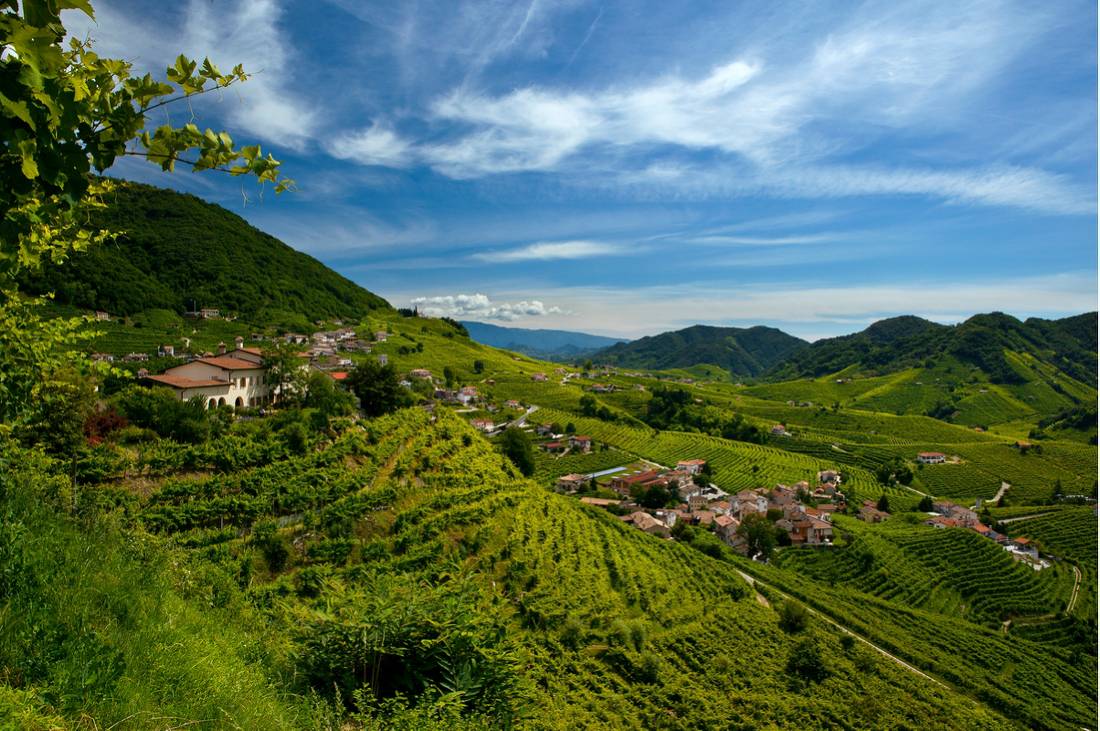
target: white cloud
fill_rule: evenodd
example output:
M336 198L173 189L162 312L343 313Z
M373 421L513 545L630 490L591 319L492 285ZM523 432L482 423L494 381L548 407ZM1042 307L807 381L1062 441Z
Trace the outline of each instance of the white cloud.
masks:
M409 302L427 316L485 319L507 321L513 321L525 317L569 314L564 310L556 306L547 307L541 300L523 300L515 302L494 302L486 294L477 293L414 298Z
M692 199L709 199L763 194L783 198L834 198L871 195L915 195L935 197L953 203L1009 207L1054 214L1089 214L1096 210L1095 194L1065 176L1034 168L1000 165L977 168L948 169L821 164L760 167L745 165L661 165L577 184L599 187L609 193L627 194L633 197L666 199L670 196Z
M409 162L411 150L409 142L398 136L393 130L375 123L371 127L338 135L325 145L327 152L336 158L350 160L366 165L378 165L390 167L403 167Z
M493 263L505 263L531 261L570 260L621 253L622 248L615 244L593 241L578 240L558 242L539 242L518 248L499 251L491 251L474 254L473 258L481 261Z
M732 37L723 60L704 72L669 71L649 79L584 91L576 87L526 86L503 93L486 92L469 83L460 84L431 103L425 117L436 133L428 140L404 138L391 131L378 141L388 152L362 155L367 164L426 165L451 178L468 179L524 171L556 172L579 186L626 187L626 194L674 197L765 195L802 198L877 195L922 195L960 203L1021 208L1054 213L1089 213L1094 195L1066 178L1032 167L987 163L975 168L955 158L945 170L931 161L862 166L838 160L890 133L905 138L973 127L972 110L1007 64L1050 25L1050 14L993 0L962 0L949 6L916 0L905 4L869 2L850 13L831 15L832 28L813 27L812 36L789 34L803 42L794 44L762 32L763 44L753 47L753 33ZM494 53L510 54L538 6L512 7L491 44ZM652 151L662 151L661 162L636 162ZM717 159L702 164L694 153L710 151ZM994 150L984 160L998 160Z
M1026 23L1009 23L1010 15L994 1L959 2L949 9L916 2L907 10L872 5L798 56L780 48L744 49L701 75L671 73L647 82L583 93L528 86L502 95L483 94L464 86L438 100L432 108L433 117L474 127L469 133L422 148L423 160L445 174L460 178L520 170L547 170L560 165L589 146L672 145L692 149L714 149L768 165L798 159L815 159L853 145L853 141L822 133L814 123L842 118L850 134L874 124L902 128L919 118L945 118L967 94L994 73L1030 36Z
M100 55L126 59L134 63L135 68L161 78L180 52L200 60L207 56L225 72L239 63L253 76L246 83L194 100L192 106L197 112L207 104L221 104L231 127L287 147L302 148L316 133L319 117L314 105L293 89L294 47L290 38L278 26L283 11L275 0L241 0L213 5L205 0L189 0L181 20L159 17L142 22L134 20L136 15L118 10L111 2L96 1L96 23L75 12L66 12L64 20L71 34L78 37L91 36ZM187 115L187 108L181 106L179 114Z

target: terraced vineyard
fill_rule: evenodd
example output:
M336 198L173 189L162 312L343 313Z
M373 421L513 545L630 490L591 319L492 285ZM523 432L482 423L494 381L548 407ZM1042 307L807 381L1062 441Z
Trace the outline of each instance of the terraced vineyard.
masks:
M231 473L169 476L144 485L144 494L128 493L126 481L101 487L104 496L114 495L135 520L171 540L201 578L194 589L207 603L244 602L265 618L266 633L279 639L271 653L291 652L303 683L339 697L365 682L373 688L401 681L396 675L363 682L358 649L339 638L353 637L385 667L393 661L431 675L452 660L463 662L477 683L466 703L502 714L515 697L540 727L694 728L733 723L805 728L911 726L918 723L1006 728L1006 720L956 693L928 683L898 665L841 644L839 632L818 622L794 636L780 629L774 611L760 603L731 567L682 544L660 540L628 527L613 516L519 479L488 443L456 417L411 409L352 428L319 449ZM810 643L824 655L822 677L792 682L792 658L805 652ZM851 706L851 697L876 697L882 704Z
M1097 520L1095 510L1090 507L1069 507L1030 519L1011 522L1004 526L1011 536L1024 536L1038 541L1044 550L1076 563L1082 572L1081 590L1073 614L1083 620L1095 620L1097 609Z
M870 638L917 667L930 672L1007 714L1024 727L1042 729L1094 727L1096 723L1096 658L1082 653L1072 657L1045 645L945 615L882 598L842 585L830 586L788 569L734 558L740 568L776 588L798 597L824 614Z
M1037 573L1013 560L999 545L966 529L939 530L922 526L895 527L895 520L883 526L871 526L837 515L837 527L855 534L851 543L831 551L803 550L783 550L777 564L831 585L839 584L908 606L959 617L992 627L1011 617L1049 614L1064 609L1073 585L1072 574L1067 567Z

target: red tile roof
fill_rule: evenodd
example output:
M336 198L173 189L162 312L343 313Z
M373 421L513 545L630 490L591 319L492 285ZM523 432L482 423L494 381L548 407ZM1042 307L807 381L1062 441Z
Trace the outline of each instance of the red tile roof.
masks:
M228 370L253 370L261 368L258 364L240 359L223 356L217 357L206 357L198 359L200 362L212 365Z
M221 386L229 386L227 382L218 380L208 379L199 380L180 376L164 374L165 375L151 375L146 377L146 379L175 388L182 389Z

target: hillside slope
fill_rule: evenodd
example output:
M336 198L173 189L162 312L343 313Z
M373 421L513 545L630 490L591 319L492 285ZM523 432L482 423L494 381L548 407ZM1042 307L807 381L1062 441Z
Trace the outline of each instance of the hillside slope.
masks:
M34 293L55 292L57 302L81 308L104 310L114 315L131 315L153 308L181 313L194 307L217 308L263 325L331 318L359 319L372 310L389 309L388 303L306 255L253 227L236 214L191 195L134 183L122 183L108 199L109 207L96 215L92 225L121 233L113 242L76 255L62 266L46 266L42 273L25 278L21 287Z
M806 342L776 329L760 326L744 329L697 325L682 330L646 337L633 342L616 345L601 351L595 356L599 361L626 367L654 369L684 368L699 364L718 365L736 376L756 376L775 366L808 346Z

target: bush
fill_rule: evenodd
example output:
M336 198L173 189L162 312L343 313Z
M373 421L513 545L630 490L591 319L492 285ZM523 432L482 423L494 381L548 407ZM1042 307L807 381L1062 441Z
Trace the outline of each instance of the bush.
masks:
M819 642L814 637L806 637L794 645L791 649L786 666L787 672L798 677L811 682L818 682L829 676L829 671L825 663L825 658Z
M799 602L793 599L787 599L782 602L779 611L779 626L785 631L791 633L796 633L805 630L809 623L810 615L806 607Z

